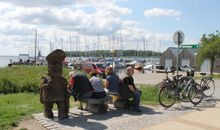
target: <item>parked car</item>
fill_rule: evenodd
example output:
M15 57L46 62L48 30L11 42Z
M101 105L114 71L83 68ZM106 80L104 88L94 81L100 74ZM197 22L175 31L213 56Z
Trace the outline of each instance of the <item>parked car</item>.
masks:
M87 73L91 73L90 72L95 70L97 74L104 75L105 71L105 69L104 64L100 63L86 62L87 63L83 63L82 66L82 70Z

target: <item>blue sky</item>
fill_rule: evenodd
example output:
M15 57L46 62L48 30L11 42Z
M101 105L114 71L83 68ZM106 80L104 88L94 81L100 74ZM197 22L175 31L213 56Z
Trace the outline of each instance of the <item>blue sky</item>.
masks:
M185 42L191 44L198 43L202 35L212 33L220 29L220 20L219 16L220 8L219 9L220 1L218 0L61 0L39 0L35 1L23 0L0 0L0 55L17 55L20 53L26 53L33 54L34 40L34 35L36 28L38 31L38 50L42 51L43 55L47 55L51 50L59 48L73 51L79 50L83 51L96 50L99 45L99 49L108 49L112 50L117 49L132 49L143 50L143 38L145 38L147 47L148 50L163 51L167 48L175 45L172 40L172 36L176 30L180 30L184 32L185 36Z
M124 7L132 8L132 15L128 16L128 19L134 19L141 23L140 24L140 25L154 32L168 33L172 33L176 30L181 30L187 35L189 35L196 40L200 38L202 34L207 33L212 33L218 29L220 28L219 9L220 4L220 0L164 0L139 0L137 3L137 0L129 0L126 2L120 2L120 5ZM169 17L164 16L158 17L144 17L143 14L144 10L154 8L156 7L159 8L168 9L172 9L180 11L181 13L180 19L178 20L174 17Z

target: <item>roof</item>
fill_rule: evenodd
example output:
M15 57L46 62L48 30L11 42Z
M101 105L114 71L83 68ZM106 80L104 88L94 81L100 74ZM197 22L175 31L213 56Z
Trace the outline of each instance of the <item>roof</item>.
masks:
M167 50L167 51L170 50L172 54L176 57L177 57L178 53L178 51L176 47L169 47ZM182 49L179 49L179 55L181 53Z

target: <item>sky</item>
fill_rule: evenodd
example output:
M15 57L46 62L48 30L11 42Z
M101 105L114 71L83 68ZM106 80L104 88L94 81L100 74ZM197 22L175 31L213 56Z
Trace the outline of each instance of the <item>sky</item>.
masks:
M208 34L213 33L217 30L220 30L220 19L219 15L220 9L220 0L31 0L0 0L0 55L10 55L27 54L34 55L35 39L37 42L37 51L41 50L42 55L46 55L54 49L62 49L66 51L79 51L102 50L132 49L139 50L150 50L162 52L169 47L174 47L178 46L173 42L173 34L177 31L181 31L184 33L185 39L183 44L198 44L203 34Z

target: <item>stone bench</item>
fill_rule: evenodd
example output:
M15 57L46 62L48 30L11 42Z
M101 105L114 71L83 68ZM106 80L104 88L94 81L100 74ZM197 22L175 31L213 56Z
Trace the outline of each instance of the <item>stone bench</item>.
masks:
M122 98L119 93L115 92L108 92L107 95L108 95L113 98L112 99L110 102L113 103L115 108L121 108L126 109L124 108L129 108L131 103L132 103L133 98L123 99Z
M125 99L119 99L121 98L117 99L118 100L114 101L114 103L113 103L115 108L120 108L125 109L129 108L132 103L133 98Z
M88 98L82 99L79 101L86 103L86 109L91 112L94 113L103 114L107 112L108 102L112 100L112 97L108 96L104 97L106 98Z
M109 101L111 102L109 103L114 103L116 100L120 98L120 94L117 92L107 92L107 95L111 97L113 99Z

